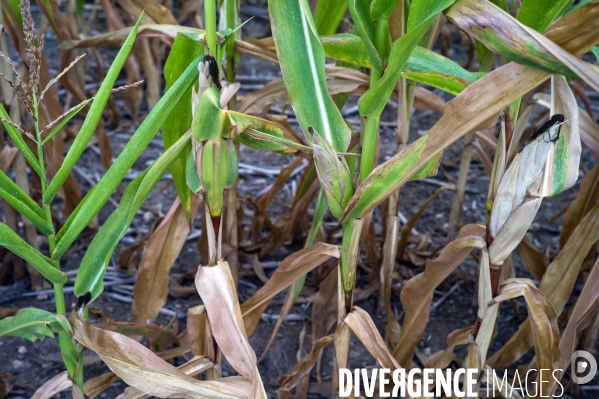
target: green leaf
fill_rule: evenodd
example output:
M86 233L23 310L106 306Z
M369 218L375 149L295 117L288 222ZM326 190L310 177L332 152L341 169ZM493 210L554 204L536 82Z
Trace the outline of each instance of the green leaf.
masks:
M64 284L67 280L67 275L51 265L50 260L33 247L26 242L16 233L6 225L0 222L0 245L17 255L32 266L47 279L54 284Z
M33 308L26 308L18 311L14 317L6 317L0 321L0 338L9 336L25 338L33 342L39 339L43 339L47 337L54 338L52 328L68 332L72 330L70 325L65 317L54 314L41 309Z
M2 124L13 141L17 147L23 154L26 159L33 169L40 177L44 176L44 172L40 165L38 160L30 149L25 142L20 132L19 132L13 127L3 122ZM0 116L10 120L10 117L1 102L0 104Z
M407 32L414 30L418 26L428 21L442 11L453 4L456 0L413 0L411 3L408 17L407 28Z
M203 44L183 34L178 34L171 49L169 56L165 64L164 71L166 83L165 93L167 92L185 70L190 63L204 53L205 48ZM166 119L162 131L162 139L164 144L166 150L172 145L191 128L192 116L192 108L191 104L192 92L192 86L190 86L176 104L171 113ZM185 168L187 157L191 151L191 146L187 146L182 155L171 168L174 183L184 211L189 220L191 213L191 194L186 182L185 173Z
M410 56L402 72L402 77L438 88L455 95L459 93L470 83L474 82L484 75L484 73L473 73L466 70L450 59L425 48L417 46ZM362 41L358 36L350 34L338 34L320 38L326 56L360 66L370 68L371 64Z
M466 70L453 61L443 56L425 48L417 46L410 56L406 64L402 73L402 77L435 87L455 95L459 94L465 87L481 78L486 73L473 73Z
M125 191L117 208L106 221L91 243L85 254L75 281L74 293L78 296L90 293L92 300L98 297L103 290L103 279L106 268L111 257L119 242L126 233L136 213L158 182L179 158L189 145L191 134L186 133L141 174L130 183Z
M43 197L43 202L46 206L50 204L58 191L62 186L76 163L87 146L102 116L103 111L107 102L114 84L133 46L141 19L141 15L136 24L128 36L109 69L104 80L101 85L79 132L69 150L61 166L49 185Z
M440 164L443 153L441 152L432 159L423 167L413 175L410 179L410 181L414 181L423 178L429 177L436 176L438 172L438 168Z
M292 141L287 139L284 132L280 126L273 122L257 117L234 111L225 111L229 117L231 124L234 128L233 133L233 138L238 141L252 148L266 150L288 155L295 155L299 150L312 151L309 147Z
M89 192L66 222L62 229L58 232L56 248L52 254L52 259L59 259L63 255L80 233L100 210L112 195L127 172L152 139L181 97L194 82L198 74L198 67L201 57L197 57L187 68L185 72L161 99L139 127L118 157L97 185Z
M367 117L370 116L379 116L391 95L404 68L412 52L432 22L432 17L424 23L419 25L413 30L409 32L397 40L392 46L388 65L383 76L360 98L358 104L360 115Z
M550 24L563 15L574 2L574 0L526 0L522 3L517 19L522 23L542 33L550 26Z
M192 133L195 139L200 142L207 140L216 140L222 137L228 138L230 134L230 123L226 112L221 109L220 102L220 91L215 87L210 87L203 92L196 109L192 124Z
M388 19L400 0L373 0L370 6L370 18L374 21L381 19Z
M357 65L362 67L371 68L372 65L363 41L359 36L351 34L335 34L337 35L322 36L320 40L326 56L338 60Z
M329 35L335 33L345 13L347 6L346 0L318 0L314 14L314 20L317 31L319 35Z
M429 138L426 134L399 153L391 160L386 162L373 171L368 177L360 186L345 211L342 220L359 219L373 208L373 204L378 204L383 197L384 199L402 175L406 176L413 172L414 167L421 158L421 156L426 147L426 143Z
M0 197L4 198L9 204L24 216L28 218L31 222L43 232L48 235L53 235L54 231L53 226L47 222L45 213L44 212L35 201L34 201L16 184L3 172L0 169Z
M333 100L327 90L325 71L325 56L314 26L307 1L303 0L291 2L280 0L271 0L269 4L269 11L273 28L273 36L286 88L289 93L290 101L295 110L298 121L305 133L311 125L324 138L329 141L338 152L345 152L350 141L350 132Z
M193 152L190 152L187 159L186 168L186 183L191 191L197 194L203 187L201 180L198 176L195 167L195 158Z
M595 46L591 49L593 53L599 62L599 46Z
M382 59L375 46L375 22L370 18L369 1L365 0L348 0L348 6L357 32L362 39L367 53L369 57L372 67L378 74L382 74L384 68Z

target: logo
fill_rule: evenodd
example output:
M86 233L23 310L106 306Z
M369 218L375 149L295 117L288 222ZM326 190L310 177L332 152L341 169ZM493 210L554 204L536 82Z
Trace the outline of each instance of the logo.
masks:
M589 382L596 376L597 370L597 363L594 357L590 353L585 351L580 350L573 353L571 357L571 374L573 382L577 384L585 384Z

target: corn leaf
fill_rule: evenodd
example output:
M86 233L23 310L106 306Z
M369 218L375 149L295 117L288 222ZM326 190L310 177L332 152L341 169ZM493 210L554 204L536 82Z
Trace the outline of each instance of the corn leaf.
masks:
M79 234L105 204L127 172L154 136L181 97L194 81L198 73L197 66L201 58L199 57L187 67L186 71L161 99L139 127L116 160L100 181L86 196L69 218L57 236L57 245L52 255L52 259L59 259L66 251Z
M232 134L234 139L252 148L261 149L272 151L286 155L291 155L296 154L299 150L310 151L311 149L306 146L291 140L290 137L286 137L284 130L278 124L264 119L234 111L225 111L229 117L233 130Z
M354 23L356 31L361 38L371 63L372 67L377 73L381 74L384 68L383 61L374 44L375 36L375 24L370 15L369 1L365 0L348 0L348 7Z
M344 15L347 8L347 4L346 0L318 0L316 6L314 14L314 20L317 31L319 35L329 35L335 33Z
M70 325L65 318L41 309L33 308L26 308L18 311L16 315L12 317L6 317L0 321L0 338L9 336L25 338L33 342L38 339L42 339L48 337L53 338L54 336L52 329L53 328L67 332L71 331Z
M178 34L174 42L164 68L164 73L166 82L165 93L169 90L180 76L184 73L188 65L192 62L204 52L204 46L199 42L191 39L187 36L183 34ZM191 96L192 87L189 87L183 94L178 101L172 111L166 119L162 131L162 138L166 150L172 145L183 135L190 129L192 118ZM189 219L191 215L191 193L187 185L185 177L186 161L192 146L188 146L180 157L171 168L171 174L184 211Z
M539 369L543 369L554 370L560 355L559 350L559 329L557 323L557 315L555 310L549 301L530 279L525 279L509 278L502 284L500 294L491 301L490 307L500 302L522 296L524 297L528 311L531 329L531 337L534 343L536 358L535 356L536 363ZM541 392L551 392L551 386L555 383L548 380L542 380L540 374L537 379Z
M245 329L234 281L228 263L221 259L216 265L208 266L199 265L195 280L195 285L205 306L213 336L223 354L227 359L231 366L251 383L251 387L248 391L248 398L267 398L257 366L255 353L249 343Z
M481 72L477 73L469 72L453 61L441 55L417 45L409 58L402 72L401 77L429 85L455 95L459 94L466 86L485 75ZM326 56L332 58L368 68L370 68L371 64L362 41L358 36L350 34L339 34L335 35L320 37Z
M417 16L414 20L412 29L409 28L406 34L393 43L391 50L387 67L384 74L359 100L359 111L361 115L366 117L376 115L380 115L388 99L393 91L402 72L410 56L438 13L453 4L454 0L445 0L438 2L433 6L429 4L428 0L414 1L411 6L418 8Z
M562 313L574 287L585 258L599 237L599 204L596 203L586 216L581 221L557 256L550 264L541 281L539 288L555 309L558 316ZM517 332L509 339L507 343L488 359L488 364L494 368L504 367L512 363L525 354L533 344L530 321L526 320L520 326Z
M103 277L108 263L120 239L124 236L136 213L155 186L184 150L189 143L191 134L189 133L183 136L140 175L129 184L116 210L112 213L93 240L85 254L75 281L75 295L80 296L91 292L91 300L95 299L103 290Z
M392 192L403 184L443 149L450 145L466 133L478 130L493 118L505 107L550 77L548 74L519 64L509 63L487 74L469 86L453 100L447 103L443 117L421 138L375 169L371 174L358 188L344 211L343 219L362 217L387 198ZM583 54L594 45L599 28L593 26L590 22L599 17L599 4L593 3L577 11L569 14L548 30L547 37L573 54ZM583 26L585 29L573 30L573 34L567 37L559 36L558 31L571 29L572 26ZM495 96L488 96L487 92L494 92Z
M140 322L157 317L161 308L166 304L169 285L169 272L180 253L190 231L190 225L180 202L176 199L169 211L165 216L147 241L138 269L138 275L133 289L134 297L131 312L131 320ZM195 211L190 216L195 216ZM195 203L197 208L197 199Z
M73 337L83 345L92 350L121 378L129 385L147 394L163 397L183 397L192 399L233 398L246 398L250 386L244 378L232 377L209 381L200 381L185 374L180 370L163 360L147 348L134 340L120 334L100 329L92 325L74 312L69 319L74 331Z
M43 204L49 205L66 180L75 164L87 146L102 116L103 111L110 95L113 86L133 46L141 19L141 15L136 24L130 33L111 65L102 83L83 123L61 166L49 185L43 197Z
M393 351L394 358L401 364L410 364L415 346L424 334L426 325L431 311L431 305L433 297L433 292L441 282L445 280L447 276L457 268L473 249L487 247L484 238L484 229L477 225L466 225L460 231L459 237L447 245L441 252L437 258L427 260L425 270L411 279L407 282L401 293L401 300L403 308L406 313L399 340Z
M492 50L518 63L542 70L549 73L573 77L578 76L599 91L599 72L590 65L569 53L545 36L523 25L499 8L488 2L482 3L475 0L461 0L451 8L447 14L448 19L484 43ZM523 48L527 51L515 50Z
M67 275L51 265L50 260L25 241L4 223L0 223L0 245L17 255L33 266L36 270L51 282L55 284L64 284L67 280Z
M553 21L562 16L570 7L574 2L574 0L525 0L520 7L518 14L517 20L541 33L545 31Z
M370 18L374 21L382 19L387 20L390 16L393 11L398 4L399 0L373 0L370 6Z
M306 0L294 2L288 2L280 0L269 1L269 11L273 28L273 35L279 59L284 80L289 93L290 101L295 110L299 123L305 133L311 125L323 137L331 143L338 152L345 152L350 141L350 132L334 102L327 91L325 72L325 56L312 20L310 9Z
M8 203L24 216L28 218L33 224L43 232L48 235L54 234L54 228L47 220L44 212L35 201L34 201L15 183L0 169L0 197L4 198Z

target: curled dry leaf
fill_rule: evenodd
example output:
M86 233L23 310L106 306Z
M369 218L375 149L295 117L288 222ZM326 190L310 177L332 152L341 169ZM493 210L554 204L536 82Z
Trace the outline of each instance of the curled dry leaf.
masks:
M463 227L458 238L448 244L435 260L427 260L425 270L408 281L401 292L401 301L405 312L405 316L399 340L393 352L394 358L401 364L411 364L413 349L417 343L423 336L430 313L430 308L433 296L433 292L440 283L455 270L474 248L486 248L486 243L484 238L485 232L482 226L471 224Z
M210 381L199 381L186 375L178 369L163 360L139 343L120 334L96 328L84 319L74 313L68 318L73 328L73 337L82 344L99 355L109 368L129 385L149 394L167 398L247 398L247 393L250 389L250 385L247 380L233 377Z
M560 373L561 376L567 368L570 362L571 354L576 350L576 346L580 336L580 330L585 319L596 309L599 304L599 258L593 266L591 271L585 283L584 287L571 312L570 317L561 337L559 348L561 356L557 368L562 370Z
M303 377L308 375L316 362L320 357L323 351L333 340L334 335L330 335L321 338L313 344L312 351L298 362L288 374L279 376L278 381L280 386L278 394L279 398L289 398L293 395L289 392L301 381Z
M228 263L221 259L213 266L199 266L196 277L195 283L206 310L214 338L220 349L233 368L250 382L251 387L247 392L250 399L261 398L267 398L257 366L255 354L248 341L241 311L239 305L235 284L230 271Z
M389 351L383 339L379 333L377 328L368 313L362 309L356 306L351 313L346 316L344 321L364 345L382 367L392 370L401 368L400 364L394 358Z
M570 204L563 218L562 229L560 236L560 248L563 248L576 228L584 217L591 209L599 196L599 164L597 164L585 176L581 181L578 193L576 197Z
M593 154L595 160L599 160L599 128L587 112L581 108L579 108L579 122L580 126L581 140L589 147Z
M189 361L182 365L177 368L188 376L192 377L196 377L204 371L213 367L214 364L205 357L196 356ZM118 399L134 399L149 398L150 396L135 388L131 387L125 389L123 393L116 398Z
M134 287L134 299L131 312L132 321L144 322L149 319L153 319L158 316L160 310L165 304L168 296L169 278L169 272L185 243L190 231L190 227L183 208L178 198L177 198L164 218L149 238L146 244L139 267L138 275ZM192 206L193 216L190 220L194 219L197 206ZM193 199L197 202L195 195Z
M581 221L572 234L567 242L558 255L549 266L542 279L539 288L551 303L559 315L562 311L569 298L584 260L588 253L599 237L599 203L595 203L593 207ZM517 332L509 339L507 343L488 360L488 364L495 368L505 367L518 359L528 351L533 343L530 333L530 324L528 320L521 324Z
M69 378L68 371L64 371L47 381L39 388L35 392L31 399L48 399L52 397L62 391L71 387L72 387L73 383Z
M557 369L559 358L559 329L557 323L557 315L555 310L551 304L543 294L534 284L530 279L508 279L502 284L500 294L492 300L489 306L493 306L502 301L512 299L521 296L525 299L528 311L531 329L531 337L534 343L536 358L537 368L553 370ZM546 388L541 388L541 392L551 392L552 383L549 381L538 381L539 385ZM538 380L542 379L540 374Z
M322 243L318 243L294 253L283 260L265 285L257 291L254 295L241 305L241 309L248 334L253 332L263 312L263 310L274 296L292 284L299 278L324 262L332 258L339 258L340 254L338 246Z
M110 387L114 383L120 379L117 375L112 372L106 372L96 377L88 379L84 384L84 391L86 398L91 399L100 394Z
M468 344L473 330L472 326L454 331L447 336L447 345L446 349L435 353L427 359L426 367L431 368L438 368L443 369L449 366L449 365L453 360L453 353L456 346Z

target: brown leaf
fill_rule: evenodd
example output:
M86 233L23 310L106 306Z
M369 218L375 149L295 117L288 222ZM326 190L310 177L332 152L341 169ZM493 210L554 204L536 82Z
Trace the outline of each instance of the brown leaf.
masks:
M456 346L469 344L469 338L472 333L474 327L470 326L463 329L455 330L447 336L447 345L446 349L435 353L427 359L426 366L428 368L446 369L453 360L453 353Z
M387 368L391 370L402 368L389 351L370 316L366 311L356 306L353 311L346 316L344 320L354 333L364 345L369 352L373 355L375 359L383 368Z
M582 264L588 253L599 237L599 203L596 203L589 213L582 220L558 255L548 267L539 286L540 290L554 307L558 315L560 315L572 292ZM487 364L494 368L504 367L514 362L526 353L533 344L530 324L527 320L520 325L518 330L501 349L488 359Z
M73 313L69 318L76 340L99 355L111 370L128 384L148 394L168 398L247 398L247 393L250 388L247 380L234 377L210 381L199 381L186 375L178 369L163 360L139 343L127 337L120 334L99 329L90 324L84 319Z
M219 348L227 359L231 366L251 383L251 387L247 392L252 399L266 396L260 375L258 371L255 354L248 341L238 300L236 288L228 264L220 259L215 266L200 266L197 273L195 283L206 310L214 338Z
M599 195L599 165L595 165L584 177L580 182L579 191L575 198L570 204L564 216L562 226L562 230L560 234L560 248L563 248L580 222L596 202Z
M579 122L581 137L582 141L589 147L595 158L595 160L599 160L599 128L592 118L586 111L579 107Z
M293 283L300 277L331 258L339 258L340 254L338 246L322 243L318 243L294 253L283 260L265 285L257 291L254 295L241 305L241 310L248 333L251 334L255 328L264 309L273 297Z
M7 173L9 168L18 152L19 151L17 147L12 147L6 143L2 143L0 150L0 170L5 173Z
M114 383L120 379L119 377L112 372L106 372L96 377L88 379L84 384L84 392L86 398L91 399L99 395L107 389Z
M596 309L599 304L599 258L593 266L591 271L586 281L582 291L572 310L566 327L563 331L560 342L559 348L561 356L558 363L557 368L562 370L559 375L563 376L564 372L568 367L572 353L576 350L576 346L580 336L580 330L585 319L592 311Z
M401 364L410 365L413 354L413 349L424 333L430 312L430 305L432 301L434 289L453 271L457 268L469 253L476 248L486 248L484 237L485 231L481 226L471 224L463 227L458 238L447 245L435 260L427 260L425 270L408 281L401 292L401 300L405 314L399 342L394 349L393 356Z
M72 382L69 378L68 372L64 371L51 379L47 381L39 388L35 392L31 399L48 399L62 391L69 388L74 384Z
M10 375L11 374L8 374L0 373L0 399L5 399L12 389L12 385L9 383Z
M525 299L528 311L531 329L531 338L534 343L536 358L538 369L545 369L556 370L559 358L559 329L557 323L557 315L554 308L544 295L534 284L530 279L519 279L513 278L505 281L501 286L500 294L489 303L489 307L493 306L502 301L512 299L521 296ZM548 381L537 381L542 392L551 392L551 388L554 383ZM539 375L537 380L541 380L541 375Z
M298 362L288 374L279 376L278 381L280 386L279 391L279 398L287 398L291 397L291 390L301 381L304 376L308 376L314 365L321 355L326 346L333 342L333 335L329 335L321 338L313 344L312 351Z
M528 236L525 236L517 248L519 256L526 269L530 272L535 279L541 280L549 264L549 260L546 255L539 250Z
M131 313L132 320L142 322L157 317L160 310L165 304L168 296L169 273L181 250L191 230L184 211L178 198L177 198L160 224L148 239L139 267L138 275L134 287L134 300ZM192 207L194 211L198 207Z
M496 117L506 106L549 78L549 74L520 65L512 62L494 70L469 86L454 99L446 104L443 116L424 136L375 169L359 187L345 209L343 218L359 217L367 213L387 199L389 195L406 182L419 170L436 156L442 150L466 134L495 124ZM580 56L596 43L597 26L590 27L599 16L599 4L593 3L567 15L547 31L546 36L576 56ZM405 171L399 180L387 176L394 171L400 167ZM393 182L386 185L384 190L379 190L383 180Z

